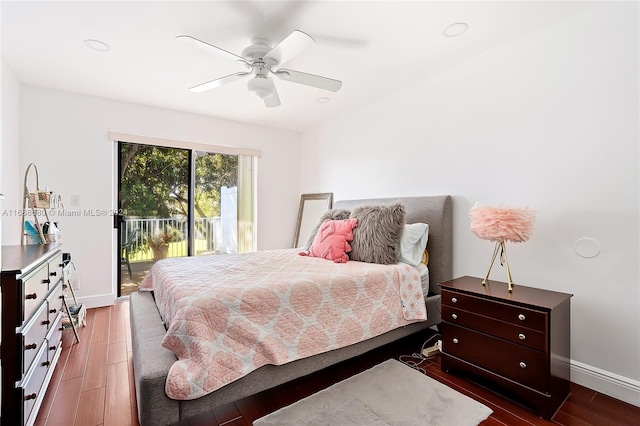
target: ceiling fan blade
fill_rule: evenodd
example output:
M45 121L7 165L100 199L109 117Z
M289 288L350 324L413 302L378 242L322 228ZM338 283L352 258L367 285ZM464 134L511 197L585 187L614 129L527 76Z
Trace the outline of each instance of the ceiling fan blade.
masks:
M264 99L265 106L269 108L276 107L281 105L281 102L276 88L274 86L274 93L270 96L269 97Z
M299 30L295 30L274 47L265 55L263 59L270 59L276 62L277 65L281 65L310 48L315 44L315 40L307 34Z
M334 92L336 92L343 86L341 81L329 78L293 70L287 69L280 69L273 73L279 78L285 80Z
M243 63L250 66L250 62L246 59L242 57L223 49L188 35L179 35L175 39L186 44L189 44L199 49L222 56L229 59Z
M200 93L223 85L237 80L251 74L247 72L240 72L216 79L190 88L189 91Z

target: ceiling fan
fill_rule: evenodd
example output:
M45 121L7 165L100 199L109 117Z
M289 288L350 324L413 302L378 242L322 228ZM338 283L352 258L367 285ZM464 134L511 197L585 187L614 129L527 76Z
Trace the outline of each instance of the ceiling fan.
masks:
M275 107L281 104L273 79L269 75L271 74L283 80L305 85L334 92L338 91L342 85L342 81L280 67L296 56L313 46L315 42L311 36L299 30L295 30L279 43L273 47L264 39L252 39L252 44L243 50L240 56L191 36L187 35L180 35L175 38L182 42L188 43L206 51L220 55L243 64L249 69L244 72L239 72L209 81L190 88L192 92L203 92L240 79L251 76L247 85L249 93L264 101L266 107Z

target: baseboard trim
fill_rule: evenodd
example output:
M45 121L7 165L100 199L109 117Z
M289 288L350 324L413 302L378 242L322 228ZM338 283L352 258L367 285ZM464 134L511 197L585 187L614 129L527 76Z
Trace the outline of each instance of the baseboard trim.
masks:
M101 295L97 295L85 297L77 297L78 303L84 304L88 308L95 308L114 305L114 298L113 294L103 294ZM68 303L72 303L72 299L69 298L70 294L67 294L67 299Z
M585 364L572 360L571 363L571 381L578 384L636 406L640 407L640 381L635 380L625 377Z

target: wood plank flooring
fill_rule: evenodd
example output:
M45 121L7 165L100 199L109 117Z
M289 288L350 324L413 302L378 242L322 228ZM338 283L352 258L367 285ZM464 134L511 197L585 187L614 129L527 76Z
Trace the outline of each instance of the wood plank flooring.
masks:
M107 425L124 426L138 426L132 362L128 299L117 302L114 306L87 310L87 326L79 329L81 342L74 345L73 334L70 330L63 332L64 349L39 413L36 425L87 426ZM567 425L624 426L640 424L640 408L614 399L574 383L571 394L551 422L543 420L532 412L482 387L457 376L440 371L439 357L435 356L420 365L429 376L486 405L494 411L482 426L503 425ZM250 426L254 420L371 367L389 358L396 358L419 351L428 334L407 338L311 375L235 402L208 411L175 424L175 426Z

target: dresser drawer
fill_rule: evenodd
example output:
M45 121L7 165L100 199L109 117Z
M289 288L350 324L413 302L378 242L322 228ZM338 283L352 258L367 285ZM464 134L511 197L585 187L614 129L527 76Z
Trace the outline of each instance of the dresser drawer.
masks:
M525 328L519 325L501 321L488 317L469 312L452 306L442 305L442 320L454 324L475 330L541 351L548 351L548 342L547 335L541 332Z
M51 281L51 285L55 283L59 280L63 278L63 257L62 253L60 253L53 257L49 262L49 277Z
M48 314L47 303L42 303L40 307L26 324L22 327L22 331L17 333L17 339L21 342L22 352L20 355L21 363L19 370L21 374L26 373L39 352L49 329L48 324Z
M549 392L549 371L547 354L515 344L478 332L444 322L441 324L443 335L443 352L461 359L541 392Z
M503 321L514 324L544 333L547 332L547 316L546 312L538 311L522 307L507 304L492 300L485 299L466 294L453 291L446 289L442 289L442 305L453 307L474 313L494 318Z
M62 301L63 297L62 290L62 281L59 281L50 293L47 298L48 308L50 320L54 319L58 313L62 311Z
M22 307L22 320L23 322L29 319L33 313L39 306L45 298L49 290L49 279L48 264L45 263L41 266L33 273L22 279L22 298L23 302Z
M48 361L52 361L57 350L61 342L63 326L62 325L62 313L63 312L59 311L56 317L50 316L50 318L56 318L52 321L52 325L46 338L46 343L48 350Z
M37 400L42 398L41 392L45 392L47 390L43 388L43 384L47 375L49 365L47 348L44 345L38 353L35 361L24 380L18 385L19 394L21 395L24 406L24 419L28 419L34 407Z

